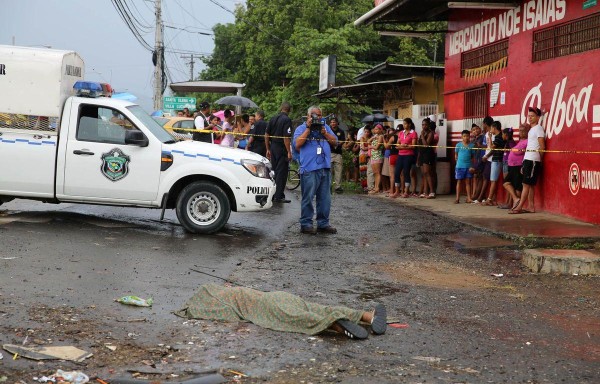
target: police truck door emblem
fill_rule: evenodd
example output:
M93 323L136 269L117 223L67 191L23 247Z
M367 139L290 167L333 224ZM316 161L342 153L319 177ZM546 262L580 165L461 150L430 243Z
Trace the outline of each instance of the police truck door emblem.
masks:
M108 152L103 154L101 158L102 158L101 172L107 178L112 181L117 181L127 176L129 170L128 165L130 161L130 157L127 155L125 155L120 149L116 148Z

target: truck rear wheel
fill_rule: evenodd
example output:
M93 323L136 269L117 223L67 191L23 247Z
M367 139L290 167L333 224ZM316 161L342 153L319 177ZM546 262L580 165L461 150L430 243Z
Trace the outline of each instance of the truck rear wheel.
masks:
M211 182L199 181L190 184L183 189L179 195L177 200L176 213L179 221L187 231L200 234L210 234L218 231L223 228L229 218L231 210L229 201L225 192L218 186Z

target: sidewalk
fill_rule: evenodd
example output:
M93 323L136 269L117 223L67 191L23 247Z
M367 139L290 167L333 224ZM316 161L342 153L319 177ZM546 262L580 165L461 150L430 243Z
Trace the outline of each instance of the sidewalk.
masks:
M594 225L563 216L544 212L528 213L517 215L511 215L504 209L499 209L495 206L483 206L479 204L470 204L464 203L464 195L460 204L454 204L455 195L438 195L435 199L413 198L404 198L390 199L379 193L376 198L384 199L391 202L433 212L437 214L451 218L491 234L524 242L527 246L535 246L572 245L578 243L579 245L592 247L600 245L600 226Z

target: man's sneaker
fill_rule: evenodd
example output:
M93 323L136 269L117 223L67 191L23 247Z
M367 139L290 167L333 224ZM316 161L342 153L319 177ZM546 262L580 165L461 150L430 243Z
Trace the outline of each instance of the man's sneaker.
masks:
M335 189L335 193L340 194L344 193L343 192L343 189L340 187Z
M318 232L312 227L301 227L301 233L305 234L309 234L314 235Z
M322 233L331 234L335 234L337 233L337 229L331 226L325 226L327 227L323 227L317 228L317 232Z
M290 203L291 201L291 200L283 198L273 198L273 203Z

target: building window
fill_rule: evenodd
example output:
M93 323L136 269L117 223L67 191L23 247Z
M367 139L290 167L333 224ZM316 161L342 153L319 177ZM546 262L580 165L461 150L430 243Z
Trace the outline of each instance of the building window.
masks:
M482 77L486 76L492 72L506 67L508 55L508 38L495 43L487 45L481 48L462 53L461 56L461 77L465 77L469 78L474 77Z
M488 99L488 95L487 88L485 86L474 89L466 90L464 93L464 114L463 119L482 120L487 114Z
M535 62L588 51L600 48L600 12L593 15L561 24L534 32L533 37L533 61Z

